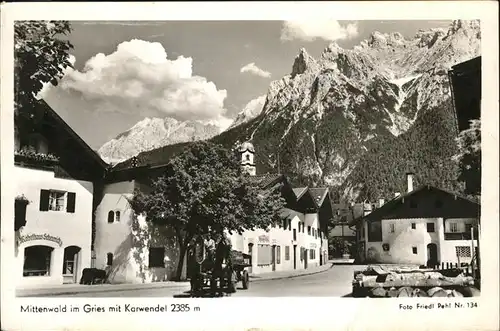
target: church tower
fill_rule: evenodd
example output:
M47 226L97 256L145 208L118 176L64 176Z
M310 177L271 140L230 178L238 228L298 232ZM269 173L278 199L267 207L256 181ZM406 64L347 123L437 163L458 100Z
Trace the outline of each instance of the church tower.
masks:
M244 142L239 148L239 152L241 156L241 165L244 171L246 171L249 175L254 176L256 175L256 169L254 159L255 149L252 143L248 142Z

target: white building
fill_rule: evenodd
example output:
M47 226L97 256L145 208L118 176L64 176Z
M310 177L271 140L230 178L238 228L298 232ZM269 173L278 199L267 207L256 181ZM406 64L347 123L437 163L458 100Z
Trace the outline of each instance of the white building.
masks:
M38 106L42 115L39 119L41 124L32 134L20 134L16 127L15 148L15 164L13 176L16 182L15 224L16 244L16 267L14 271L19 277L17 287L35 287L79 282L83 268L91 266L91 251L94 183L103 176L106 165L92 149L82 141L66 123L43 101L39 101Z
M358 259L363 262L433 265L444 263L470 263L478 244L478 235L477 226L479 219L480 207L478 203L460 195L430 186L424 186L413 190L413 174L407 174L408 190L406 194L400 195L375 209L367 208L364 216L355 220L353 224L357 225L359 255Z
M179 251L172 233L152 233L144 220L135 218L128 204L127 198L132 196L135 189L147 190L147 178L153 176L156 171L159 175L172 155L182 150L183 144L176 150L168 149L172 154L166 155L165 150L160 149L139 154L137 158L126 161L113 169L112 173L108 173L102 196L96 210L95 267L110 270L110 282L121 283L143 283L168 280L173 278L177 269ZM231 238L233 249L252 254L252 273L256 273L307 268L323 264L327 259L326 223L332 217L328 189L312 189L306 188L292 189L284 176L278 174L256 175L254 155L255 150L252 144L244 143L239 150L242 166L252 177L253 182L266 190L280 187L287 200L288 208L283 211L288 216L286 224L273 228L268 233L264 230L247 231L241 235L233 234ZM186 278L187 268L187 257L184 257L182 276ZM161 159L164 161L153 167L152 159Z
M233 234L231 238L233 249L252 255L252 262L251 273L256 274L268 272L310 268L325 264L328 259L327 223L332 220L332 208L328 188L292 188L284 175L276 174L256 175L255 166L255 147L250 143L245 141L240 149L242 167L252 176L255 183L265 190L272 190L280 187L282 195L286 201L286 207L283 211L283 216L287 218L281 225L271 228L268 232L263 229L251 231L246 231L242 234Z

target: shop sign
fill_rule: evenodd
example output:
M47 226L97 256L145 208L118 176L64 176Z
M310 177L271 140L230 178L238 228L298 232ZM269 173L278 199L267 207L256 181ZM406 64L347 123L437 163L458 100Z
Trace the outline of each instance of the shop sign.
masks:
M316 248L316 244L315 243L311 243L310 246L311 249L315 249Z
M258 238L259 242L262 243L270 243L270 240L268 235L260 235Z
M19 244L21 244L25 242L36 240L44 240L51 241L57 243L61 248L62 244L62 241L60 237L52 236L46 233L44 234L30 234L23 236L21 236L19 240Z
M277 240L276 239L272 239L272 242L273 244L277 244Z

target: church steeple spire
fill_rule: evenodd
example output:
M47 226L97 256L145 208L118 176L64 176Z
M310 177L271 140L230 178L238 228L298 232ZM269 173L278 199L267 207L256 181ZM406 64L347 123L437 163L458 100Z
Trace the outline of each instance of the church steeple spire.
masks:
M256 175L256 170L254 157L255 151L255 149L252 143L248 142L244 142L239 148L239 152L241 156L241 165L244 171L246 171L249 175L254 176Z

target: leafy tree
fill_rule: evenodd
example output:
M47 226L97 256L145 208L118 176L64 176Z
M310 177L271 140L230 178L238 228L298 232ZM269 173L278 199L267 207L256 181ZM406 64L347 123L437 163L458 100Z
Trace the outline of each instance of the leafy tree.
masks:
M58 84L58 80L62 77L66 68L73 66L69 61L69 51L74 46L67 40L62 38L71 32L71 28L69 22L65 21L15 21L14 28L15 37L14 41L15 89L15 110L16 120L23 130L25 128L20 121L24 124L36 122L35 103L35 97L42 89L44 83L50 83L55 86Z
M252 230L258 228L266 229L270 226L281 221L280 212L285 204L278 191L264 191L252 183L251 178L242 172L234 153L218 145L207 142L196 142L187 147L186 150L171 160L164 173L160 177L152 178L149 192L137 190L130 200L130 204L136 215L145 215L150 225L157 227L170 227L174 229L179 249L179 259L175 277L180 280L183 264L183 260L189 244L198 237L211 238L218 240L223 237L224 230L241 233L245 230Z
M464 192L469 195L478 197L481 193L481 125L480 120L472 120L471 123L470 128L461 132L457 140L458 141L459 153L456 157L457 162L458 161L460 170L458 180L466 183Z

